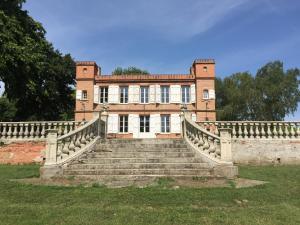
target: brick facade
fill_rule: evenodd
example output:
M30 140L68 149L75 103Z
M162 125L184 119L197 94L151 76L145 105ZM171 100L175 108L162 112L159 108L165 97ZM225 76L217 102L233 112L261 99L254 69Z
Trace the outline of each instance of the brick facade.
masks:
M110 136L117 137L131 138L144 137L157 137L162 138L177 137L180 132L180 125L178 122L180 111L183 104L186 106L188 111L192 113L194 120L200 121L209 120L213 121L216 119L215 102L215 64L214 60L208 59L200 59L194 61L189 74L162 74L140 75L101 75L101 70L95 62L77 62L76 73L77 86L76 99L75 120L90 120L95 116L97 116L102 106L101 100L106 90L101 91L101 87L107 88L108 96L108 106L109 118L108 131ZM120 124L120 115L126 115L129 127L127 132L120 132L120 126L125 126ZM169 127L168 132L161 132L162 121L161 115L168 115ZM125 86L128 102L120 104L121 88ZM162 86L167 86L168 99L167 103L161 102L162 90ZM139 126L150 126L150 131L151 135L138 135L141 131ZM144 114L148 123L141 125L140 119ZM141 95L147 96L147 103L141 103ZM204 91L207 92L207 99L204 99ZM188 103L182 103L182 98L186 99ZM146 87L146 91L141 90L141 86ZM184 98L183 95L188 97Z

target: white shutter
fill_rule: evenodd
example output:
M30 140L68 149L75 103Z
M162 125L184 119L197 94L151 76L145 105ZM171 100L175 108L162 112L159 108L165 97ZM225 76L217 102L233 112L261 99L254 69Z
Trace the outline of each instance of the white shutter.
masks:
M160 85L155 85L156 91L156 103L160 103L161 101L161 90Z
M129 86L129 103L139 103L139 86L137 85L133 85Z
M158 126L160 119L160 115L158 114L151 114L150 117L150 132L153 134L159 133L160 131L160 126Z
M133 134L133 138L134 138L138 137L139 131L139 115L135 114L129 114L129 133L132 133Z
M196 93L195 88L195 84L192 84L191 87L191 103L195 103L196 99Z
M149 103L155 103L156 97L155 93L156 91L155 85L150 85L149 90Z
M181 133L181 122L180 115L178 114L171 114L171 133Z
M82 100L82 90L77 90L76 93L76 99L78 100Z
M180 103L181 101L181 86L179 85L171 85L170 88L170 102L173 103Z
M115 85L110 85L108 89L108 103L119 103L119 86Z
M215 90L211 89L210 91L209 89L209 99L215 99Z
M98 85L94 85L94 103L98 104L99 102L99 86Z
M195 113L192 113L192 119L195 123L197 120L197 118Z
M109 114L108 117L108 127L107 132L110 133L118 133L118 123L119 117L118 119L118 114Z

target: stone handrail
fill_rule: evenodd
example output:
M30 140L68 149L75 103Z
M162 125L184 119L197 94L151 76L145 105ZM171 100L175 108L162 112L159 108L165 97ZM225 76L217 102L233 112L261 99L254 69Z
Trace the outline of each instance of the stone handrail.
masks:
M46 131L52 129L58 130L58 136L61 136L70 132L74 130L84 124L84 122L72 121L47 121L43 122L0 122L0 140L6 141L39 140L46 140Z
M300 122L298 121L289 122L283 121L218 121L214 122L206 121L201 122L197 122L201 127L215 134L215 135L219 135L219 128L227 128L232 129L232 138L237 139L289 139L300 138Z
M57 130L49 130L47 141L46 150L46 160L45 165L58 165L63 164L70 160L71 160L79 155L83 152L90 148L98 139L105 136L105 122L99 118L95 118L87 123L81 127L69 133L57 138Z
M200 153L205 156L211 161L218 164L232 164L231 149L231 140L230 131L227 129L221 129L221 137L215 135L204 129L195 123L192 119L187 116L184 116L183 123L183 133L184 137L189 144Z

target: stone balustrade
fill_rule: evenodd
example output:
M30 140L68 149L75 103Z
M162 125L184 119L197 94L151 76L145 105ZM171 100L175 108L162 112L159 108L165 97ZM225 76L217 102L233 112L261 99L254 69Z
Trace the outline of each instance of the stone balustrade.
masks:
M232 138L237 139L291 139L300 138L300 122L271 121L218 121L214 122L207 121L203 122L197 122L201 127L215 134L215 135L219 135L219 130L223 128L228 128L232 130Z
M57 130L57 135L60 136L64 135L74 130L84 124L84 122L70 121L47 121L43 122L0 122L0 141L16 141L21 140L19 141L34 140L46 140L46 130Z
M188 115L184 115L183 124L183 134L188 143L195 149L203 154L207 156L213 161L217 163L223 163L232 161L231 150L231 133L229 129L220 129L221 133L220 137L211 133L205 129L204 129L191 120Z

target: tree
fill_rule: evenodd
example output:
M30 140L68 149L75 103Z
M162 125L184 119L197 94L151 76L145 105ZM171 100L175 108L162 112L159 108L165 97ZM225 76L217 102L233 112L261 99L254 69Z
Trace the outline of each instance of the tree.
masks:
M3 97L0 97L0 121L11 121L15 117L16 111L17 110L14 103L9 101L5 96L1 96Z
M17 110L15 120L54 120L61 119L61 115L70 114L74 109L74 101L73 92L75 81L75 64L70 55L62 55L59 51L54 49L51 43L48 42L45 37L45 31L41 24L35 21L28 15L27 11L22 10L22 4L26 0L2 0L0 3L0 80L5 83L5 94L9 100L15 102Z
M111 73L114 75L132 74L134 75L139 74L148 74L150 73L146 70L143 70L135 67L121 68L123 67L118 67Z
M258 70L256 77L247 72L234 74L223 79L217 79L216 82L217 107L218 111L217 116L217 120L283 120L288 115L294 113L297 109L298 102L300 101L299 80L299 76L300 74L298 69L290 69L285 72L283 68L283 63L276 61L267 64Z

